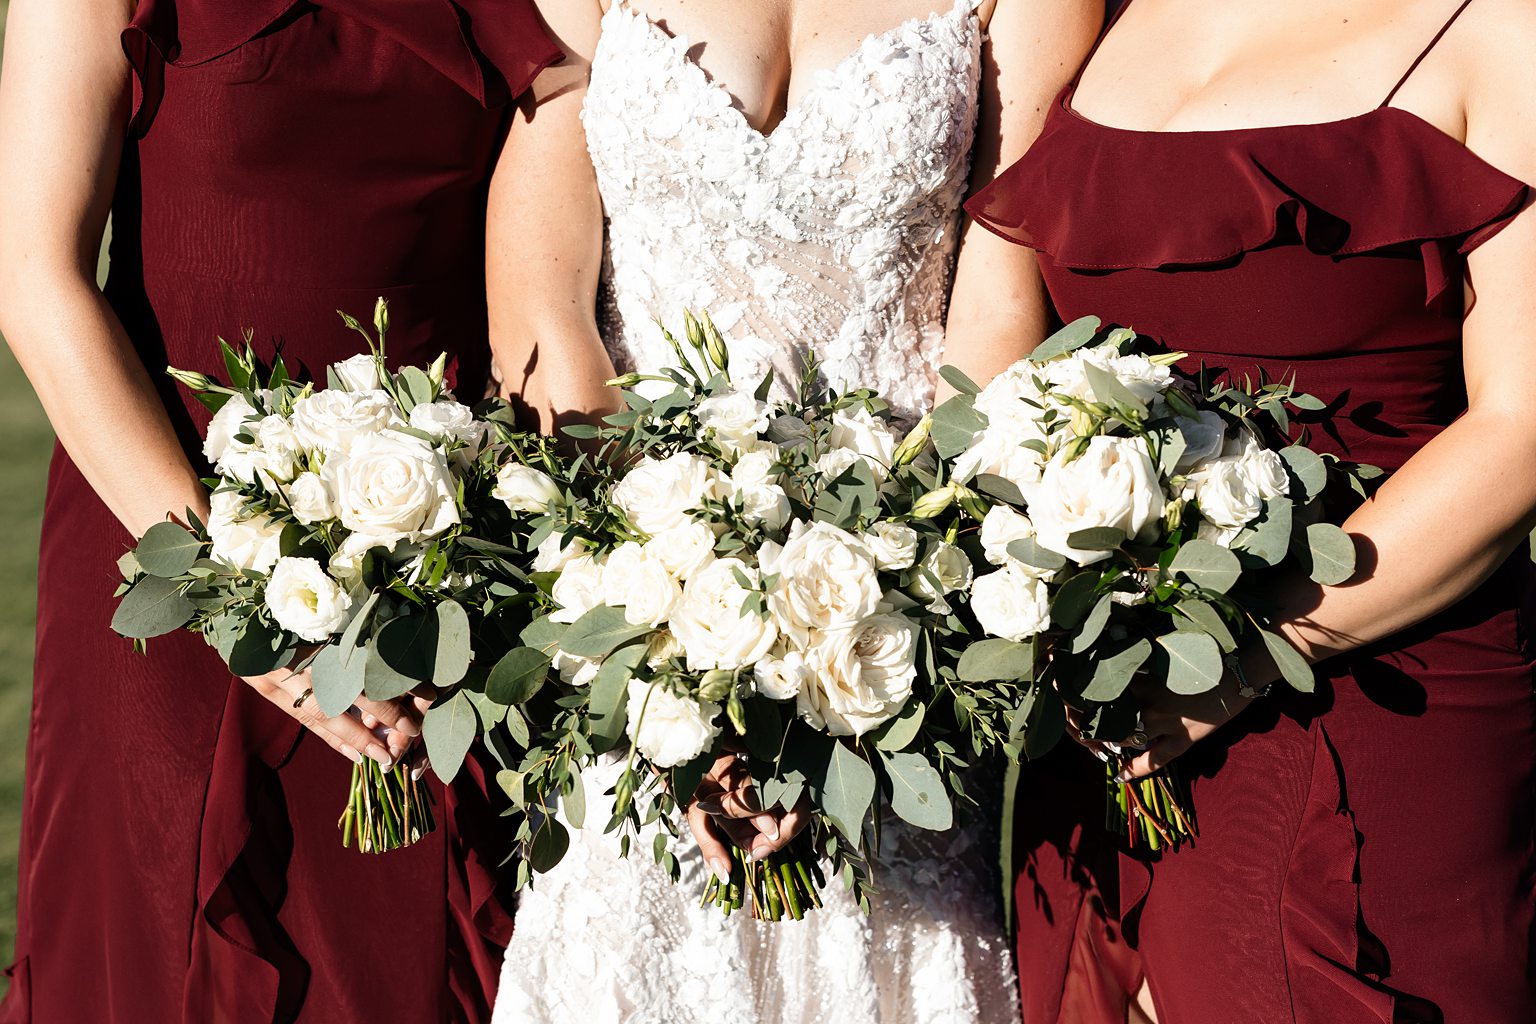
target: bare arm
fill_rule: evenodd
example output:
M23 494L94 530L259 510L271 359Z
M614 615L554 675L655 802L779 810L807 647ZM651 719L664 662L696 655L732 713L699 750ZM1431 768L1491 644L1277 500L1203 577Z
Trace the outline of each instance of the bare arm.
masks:
M132 0L14 0L10 7L0 91L0 327L32 383L58 437L93 488L134 537L169 515L206 511L206 494L181 446L149 375L95 281L97 257L117 174L127 116L129 71L118 37L132 15Z
M980 189L1023 155L1039 134L1051 102L1079 65L1102 23L1103 5L1095 0L997 0L984 50L980 109L972 173L972 189ZM1026 354L1045 337L1049 306L1033 251L998 237L966 218L964 226L947 324L945 360L982 384ZM941 381L940 401L950 393Z
M567 422L590 421L617 408L617 393L603 384L615 374L596 327L595 309L602 254L603 212L580 117L591 56L596 46L602 13L597 0L538 0L548 28L567 51L565 62L542 73L514 123L493 179L489 209L487 266L491 341L505 395L518 404L531 425L550 433Z

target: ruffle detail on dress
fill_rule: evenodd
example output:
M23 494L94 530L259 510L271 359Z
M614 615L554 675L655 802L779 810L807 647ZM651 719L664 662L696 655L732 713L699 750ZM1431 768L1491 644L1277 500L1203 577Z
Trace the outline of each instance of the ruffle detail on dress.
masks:
M165 66L194 67L229 53L253 39L294 9L324 7L365 23L409 49L490 108L506 105L525 91L540 71L563 58L563 50L551 39L529 0L312 0L141 0L133 19L122 35L122 45L134 72L134 93L129 135L136 139L147 133L163 96Z
M1140 132L1099 125L1070 110L1065 90L1056 102L1037 145L967 202L967 212L981 225L1011 241L1041 251L1059 266L1086 271L1190 267L1231 262L1252 251L1289 240L1335 259L1415 243L1424 257L1428 303L1460 277L1460 258L1505 227L1530 202L1531 187L1487 163L1461 143L1410 112L1386 106L1354 118L1319 124L1198 132ZM1148 217L1148 210L1187 208L1190 194L1203 197L1198 215L1177 219Z

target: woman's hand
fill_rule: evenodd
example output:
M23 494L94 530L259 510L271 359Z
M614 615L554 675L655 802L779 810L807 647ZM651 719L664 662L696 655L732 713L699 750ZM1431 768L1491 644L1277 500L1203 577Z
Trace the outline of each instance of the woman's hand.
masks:
M1185 753L1197 742L1209 736L1251 704L1253 699L1239 696L1239 682L1229 671L1217 687L1198 695L1184 696L1174 694L1161 687L1136 688L1137 695L1142 703L1141 724L1147 739L1144 750L1129 762L1119 777L1122 782L1151 775Z
M803 796L792 810L774 809L766 812L761 808L750 773L736 753L726 752L719 757L701 782L688 809L688 820L691 831L710 869L719 878L729 878L732 872L732 858L726 843L730 842L747 851L751 860L759 861L784 848L810 823L809 801Z
M407 704L395 701L381 702L359 699L354 706L359 714L330 717L321 712L312 692L309 670L294 672L284 668L261 676L245 677L244 681L264 697L340 753L359 764L366 755L388 770L405 756L420 733L421 710L419 699ZM382 740L375 730L385 730Z

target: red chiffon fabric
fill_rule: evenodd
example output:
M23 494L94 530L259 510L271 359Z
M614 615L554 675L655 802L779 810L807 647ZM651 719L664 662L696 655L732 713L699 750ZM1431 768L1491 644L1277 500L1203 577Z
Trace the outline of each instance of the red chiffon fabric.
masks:
M1523 550L1471 597L1411 631L1320 666L1318 694L1276 693L1186 755L1202 832L1194 846L1153 863L1122 857L1120 908L1162 1021L1517 1023L1536 1019L1532 972L1536 712L1529 630L1530 564ZM1393 471L1466 410L1461 363L1464 256L1523 211L1531 191L1419 117L1390 107L1331 123L1217 132L1161 133L1110 129L1075 114L1066 91L1033 149L967 205L980 224L1036 251L1056 308L1065 320L1091 314L1131 327L1230 374L1295 378L1327 408L1303 418L1313 446ZM1021 976L1031 1021L1124 1021L1124 980L1138 980L1111 922L1095 918L1094 894L1115 888L1099 870L1106 842L1093 802L1078 806L1087 826L1056 844L1037 844L1036 858L1059 868L1019 882ZM1050 902L1079 911L1045 920L1026 896L1042 885ZM1049 791L1029 798L1060 806Z
M18 958L0 1020L44 1024L134 1024L487 1020L511 918L497 895L498 824L476 765L439 796L439 831L410 849L375 858L341 848L336 826L351 766L236 679L199 639L179 635L153 640L146 658L110 632L115 559L132 543L62 451L52 465L42 539L37 660L23 827ZM251 330L257 351L314 375L363 346L339 324L338 308L366 316L380 294L392 300L391 361L422 364L447 350L460 395L482 394L488 374L483 252L487 183L509 121L507 104L558 54L526 0L281 0L143 0L122 41L136 75L134 114L116 200L109 295L193 454L207 415L162 376L167 365L221 374L215 339Z

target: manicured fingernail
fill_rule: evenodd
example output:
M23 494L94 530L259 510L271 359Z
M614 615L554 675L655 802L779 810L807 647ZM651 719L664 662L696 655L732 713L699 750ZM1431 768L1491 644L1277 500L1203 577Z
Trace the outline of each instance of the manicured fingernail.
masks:
M704 798L696 801L697 806L706 813L711 814L719 814L723 813L723 806L717 799L709 798Z
M413 781L418 781L423 778L426 772L426 766L422 765L411 770L411 777Z
M413 721L403 717L396 726L396 730L409 737L415 738L421 735L419 726Z
M378 719L374 716L370 714L364 713L361 718L362 723L371 730L376 729L380 724Z
M715 877L722 879L730 878L731 870L730 864L725 858L714 858L710 860L710 868Z
M753 822L760 832L773 840L777 840L780 834L778 824L775 818L771 815L764 814L754 818Z
M342 744L340 748L341 753L342 753L356 764L361 764L363 761L363 756L355 749L349 745Z
M1122 784L1130 782L1134 776L1132 769L1124 769L1115 776L1115 782Z
M379 763L382 769L387 772L393 768L393 758L387 750L377 745L371 745L367 752L369 756Z

